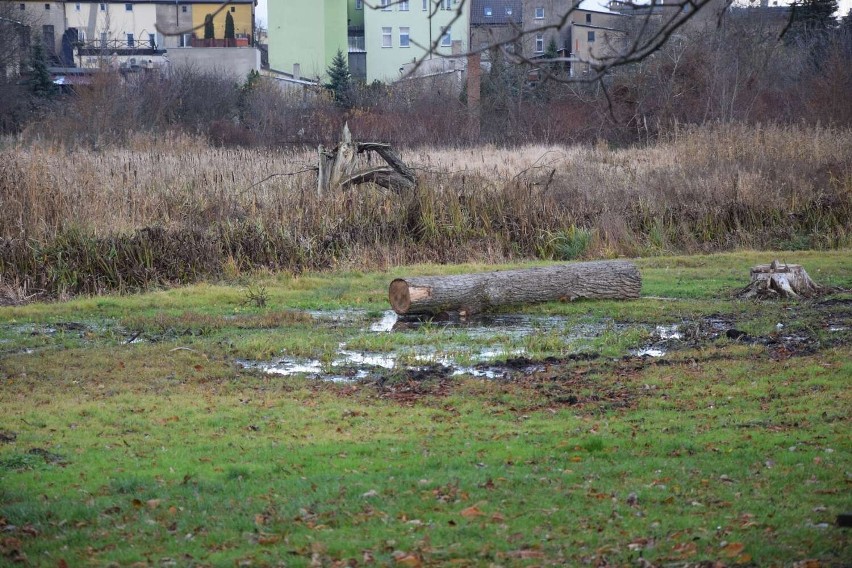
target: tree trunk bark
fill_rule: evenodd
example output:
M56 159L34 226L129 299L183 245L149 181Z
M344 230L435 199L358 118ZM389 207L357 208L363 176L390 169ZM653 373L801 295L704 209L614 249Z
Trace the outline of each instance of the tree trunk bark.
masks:
M813 281L801 265L789 264L783 264L776 260L769 264L753 266L750 272L751 283L739 293L739 297L745 299L759 299L813 297L823 292L824 288Z
M641 277L638 269L633 263L625 261L598 261L581 263L563 264L537 268L448 276L420 277L397 279L391 282L389 289L389 300L394 311L401 315L434 315L446 312L458 312L461 317L504 306L553 301L572 301L576 299L630 299L639 297L641 286Z

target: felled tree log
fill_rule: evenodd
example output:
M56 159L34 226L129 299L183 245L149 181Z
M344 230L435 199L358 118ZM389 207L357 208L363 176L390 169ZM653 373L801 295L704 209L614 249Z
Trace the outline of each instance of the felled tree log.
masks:
M416 176L414 170L407 166L388 144L372 142L353 142L347 123L343 129L340 141L336 147L328 151L321 144L318 149L318 194L321 195L333 189L347 189L354 185L372 183L398 193L403 190L412 190L416 185ZM388 165L358 169L357 155L375 153Z
M633 263L625 261L597 261L593 262L563 264L537 268L448 276L402 278L393 280L389 288L389 300L394 311L401 315L435 315L448 312L457 312L461 317L505 306L554 301L572 301L578 299L630 299L639 297L641 286L641 277L638 269Z
M812 297L821 294L825 289L813 281L801 265L791 264L783 264L776 259L771 263L752 267L750 273L751 283L737 294L742 299L760 299Z

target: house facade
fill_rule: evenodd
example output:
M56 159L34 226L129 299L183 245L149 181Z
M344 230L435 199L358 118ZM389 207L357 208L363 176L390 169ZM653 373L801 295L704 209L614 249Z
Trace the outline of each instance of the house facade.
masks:
M14 3L20 15L19 19L30 26L33 36L41 40L47 53L48 57L58 62L62 54L63 36L66 28L65 23L64 2L49 2L30 0L19 0Z
M425 57L424 67L435 66L427 61L465 53L469 48L470 3L457 0L416 0L408 1L380 0L372 3L371 9L364 5L364 22L367 71L366 76L368 82L375 81L391 82L404 77L408 65Z
M347 53L348 21L348 0L312 0L307 2L299 0L276 0L268 3L268 43L270 68L283 73L292 75L297 79L303 78L314 79L323 77L337 50Z
M399 79L406 65L425 56L435 59L467 51L469 44L469 3L458 0L372 0L368 3L361 0L279 0L269 4L269 54L271 68L297 78L322 79L337 50L348 53L351 74L370 82L376 80L389 82ZM430 54L431 45L437 46Z

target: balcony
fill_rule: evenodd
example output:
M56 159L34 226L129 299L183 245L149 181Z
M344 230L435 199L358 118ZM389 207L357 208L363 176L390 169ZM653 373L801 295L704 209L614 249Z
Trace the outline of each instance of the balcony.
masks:
M366 53L365 44L365 36L361 35L348 35L348 53Z

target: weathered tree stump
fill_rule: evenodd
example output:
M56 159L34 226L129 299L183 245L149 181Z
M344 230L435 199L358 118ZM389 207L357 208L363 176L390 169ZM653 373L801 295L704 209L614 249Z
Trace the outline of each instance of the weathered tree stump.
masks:
M343 128L340 143L328 152L322 144L318 148L318 192L320 196L334 189L347 189L352 186L367 183L372 183L398 193L404 190L412 190L416 185L416 176L413 169L406 165L388 144L372 142L354 142L347 124ZM387 165L358 169L357 155L374 152L379 155Z
M401 315L433 315L449 312L458 312L462 317L504 306L553 301L572 301L576 299L630 299L639 297L641 286L641 276L635 264L625 261L597 261L593 262L563 264L537 268L448 276L420 277L396 279L391 282L389 289L389 300L394 311Z
M748 299L763 299L811 297L821 294L825 289L813 281L801 265L791 264L783 264L775 259L772 263L752 267L750 273L751 283L738 293L739 298Z

